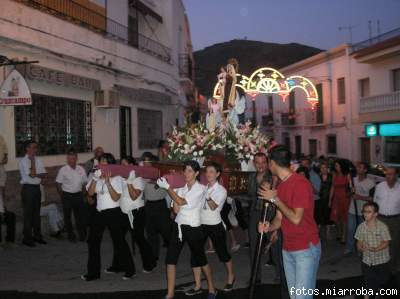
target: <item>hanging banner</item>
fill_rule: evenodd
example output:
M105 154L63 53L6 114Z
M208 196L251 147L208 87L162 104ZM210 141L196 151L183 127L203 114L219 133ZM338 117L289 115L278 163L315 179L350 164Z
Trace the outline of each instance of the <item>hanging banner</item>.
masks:
M30 91L28 86L25 80L21 74L14 68L1 85L0 90L0 106L11 105L32 105L32 99Z

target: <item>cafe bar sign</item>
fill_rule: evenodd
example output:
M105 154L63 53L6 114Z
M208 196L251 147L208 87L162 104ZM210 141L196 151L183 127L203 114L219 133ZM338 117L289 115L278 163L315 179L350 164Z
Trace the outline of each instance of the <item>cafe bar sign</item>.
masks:
M26 65L21 67L21 71L24 75L26 79L38 81L60 86L71 87L95 91L100 89L100 83L98 80L69 73L48 68L37 65Z
M28 86L23 76L15 69L13 69L1 85L0 90L0 106L28 105L32 105L32 99L30 91Z

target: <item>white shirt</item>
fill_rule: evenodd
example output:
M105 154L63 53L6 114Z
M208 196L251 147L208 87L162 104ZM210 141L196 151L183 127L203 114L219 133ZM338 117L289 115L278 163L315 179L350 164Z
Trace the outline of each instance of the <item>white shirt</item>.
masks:
M138 198L134 200L130 197L129 190L128 191L127 181L123 179L122 184L122 193L120 201L120 206L122 211L126 214L131 211L137 209L138 209L144 206L143 191L145 187L145 183L143 179L141 177L137 177L133 182L133 187L138 190L142 191Z
M225 188L217 182L212 186L207 186L206 192L205 199L211 198L213 202L219 206L213 211L209 206L207 201L205 200L203 207L201 210L201 224L210 225L216 225L221 223L222 219L220 213L226 200L227 196L227 192Z
M100 179L102 180L97 181L96 185L95 192L97 196L97 204L96 208L98 211L102 211L108 209L115 208L120 206L120 200L116 201L112 199L107 186L104 179ZM122 194L122 177L118 176L115 176L110 178L110 183L113 188L118 194ZM87 191L88 190L92 181L91 179L86 186Z
M21 184L26 184L39 185L41 182L41 178L37 177L32 178L29 174L30 174L31 164L31 160L29 159L27 155L26 155L19 161L18 165L21 177L20 185ZM41 160L37 157L35 157L35 162L36 174L43 174L47 173L45 169Z
M385 181L378 184L375 191L374 201L379 205L379 214L388 216L395 215L400 215L400 184L397 180L393 188L389 188L389 187L386 181Z
M141 177L137 177L133 182L133 187L138 190L142 191L140 195L134 200L131 198L129 193L127 181L123 179L122 186L122 190L123 190L120 201L120 207L123 213L127 214L128 216L131 227L133 228L133 219L134 221L133 210L134 210L138 209L144 206L143 189L144 191L145 186L145 182Z
M82 186L87 183L88 179L85 170L80 165L76 165L75 169L68 165L66 165L59 169L56 179L56 182L62 184L61 188L64 192L73 193L82 192Z
M181 225L188 225L192 227L197 227L201 225L201 220L200 216L203 205L204 204L206 187L198 182L196 181L189 191L187 184L184 187L175 189L176 194L180 197L185 199L187 203L185 205L179 206L179 211L174 221L178 224L179 235L179 239L182 240Z
M359 177L357 175L353 180L354 183L355 193L361 196L370 196L370 190L374 188L375 187L375 183L372 179L368 178L368 177L361 181L359 181ZM357 208L357 215L361 217L362 216L362 212L363 206L366 202L367 201L361 200L356 200ZM355 215L355 208L354 201L353 199L350 203L349 209L349 213L353 215Z

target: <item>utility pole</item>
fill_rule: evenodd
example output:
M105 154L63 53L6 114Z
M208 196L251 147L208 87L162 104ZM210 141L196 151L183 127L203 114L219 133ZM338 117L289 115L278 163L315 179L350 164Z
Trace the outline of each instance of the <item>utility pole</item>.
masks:
M340 31L344 30L348 30L349 34L349 43L352 44L353 39L352 32L353 28L357 27L356 26L350 25L346 26L339 26L338 29Z
M372 38L372 22L370 19L368 22L369 39L370 41Z
M377 36L380 36L381 32L380 27L380 21L378 18L377 23Z

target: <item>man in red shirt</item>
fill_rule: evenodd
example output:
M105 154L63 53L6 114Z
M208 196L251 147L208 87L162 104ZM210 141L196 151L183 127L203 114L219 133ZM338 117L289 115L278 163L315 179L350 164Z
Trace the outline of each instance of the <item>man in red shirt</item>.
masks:
M316 282L316 278L321 252L321 246L317 226L314 219L314 198L312 186L308 180L304 177L292 172L290 168L291 154L289 150L282 146L275 146L270 153L270 169L272 174L278 176L281 182L278 186L277 190L272 189L268 184L264 184L259 190L259 195L268 202L274 204L278 208L277 215L271 223L259 223L259 233L274 231L281 228L283 235L283 260L289 294L292 299L313 298Z

